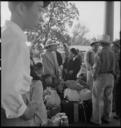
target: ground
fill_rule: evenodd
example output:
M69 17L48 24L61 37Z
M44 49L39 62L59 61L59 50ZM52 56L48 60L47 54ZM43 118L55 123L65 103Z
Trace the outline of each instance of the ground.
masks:
M116 119L112 119L112 121L108 124L102 124L101 127L120 127L120 121ZM86 126L84 127L88 126L86 127L90 126L94 126L87 123L76 123L78 124L73 124L70 126Z

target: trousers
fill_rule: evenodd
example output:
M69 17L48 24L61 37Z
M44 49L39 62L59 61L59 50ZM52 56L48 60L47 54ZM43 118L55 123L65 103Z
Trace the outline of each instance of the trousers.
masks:
M91 121L97 124L101 124L102 123L101 120L103 118L109 121L110 121L110 120L112 116L112 102L113 98L112 94L113 95L114 79L113 75L111 74L100 74L94 82L93 80L92 96L92 114ZM103 107L102 105L103 102Z
M90 71L87 71L87 85L88 85L90 90L92 90L93 85L93 81L92 70L88 70Z

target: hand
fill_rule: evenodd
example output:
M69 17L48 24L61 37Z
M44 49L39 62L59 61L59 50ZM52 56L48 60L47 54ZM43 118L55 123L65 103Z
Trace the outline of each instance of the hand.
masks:
M38 107L39 106L35 103L30 103L32 104L29 104L22 117L26 120L30 120L34 115Z

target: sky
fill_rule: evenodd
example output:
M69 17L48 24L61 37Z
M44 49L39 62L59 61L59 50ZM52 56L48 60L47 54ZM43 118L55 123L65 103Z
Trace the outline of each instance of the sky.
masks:
M90 38L103 34L104 30L104 22L105 18L104 20L105 6L105 2L103 1L85 1L87 2L81 1L74 1L71 3L75 3L75 4L79 11L80 17L79 15L80 22L81 24L86 26L89 29L89 33L87 35L88 38ZM115 1L114 4L114 40L117 39L119 39L120 25L120 3L119 1ZM3 26L6 20L8 20L10 17L10 13L8 7L8 3L6 2L1 2L1 26Z

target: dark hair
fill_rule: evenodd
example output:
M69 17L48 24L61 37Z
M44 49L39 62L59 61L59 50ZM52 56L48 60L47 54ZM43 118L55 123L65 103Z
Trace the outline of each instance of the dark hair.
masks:
M34 66L35 71L37 68L37 70L41 70L43 68L43 64L39 62L40 63L36 63Z
M75 48L71 48L70 51L75 55L79 54L78 53L76 49Z
M46 74L41 77L41 78L43 86L43 89L47 89L45 88L50 86L51 87L53 86L51 85L47 85L46 80L47 78L51 77L53 82L53 78L50 74Z
M27 8L28 6L28 8L32 6L34 2L37 2L35 1L13 1L15 2L10 2L8 3L12 3L14 7L19 3L23 3ZM43 7L45 8L46 7L50 4L51 1L43 1L44 5Z
M38 64L34 64L34 65L30 67L31 71L30 74L33 78L33 80L40 80L40 76L39 78L36 72L37 70L41 70L43 67L42 63L36 63Z

